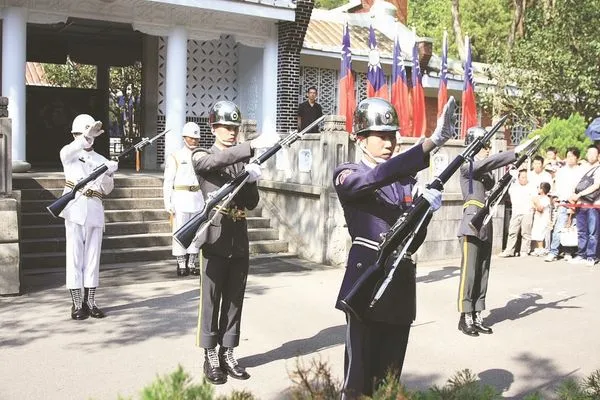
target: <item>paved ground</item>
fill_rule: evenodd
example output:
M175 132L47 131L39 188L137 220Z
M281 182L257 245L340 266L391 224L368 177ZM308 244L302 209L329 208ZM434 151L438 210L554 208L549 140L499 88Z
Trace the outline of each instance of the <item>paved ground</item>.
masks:
M201 377L202 352L194 346L198 296L197 279L176 279L171 265L152 263L143 265L122 265L103 270L98 300L109 316L102 320L71 321L69 317L70 300L64 285L64 273L60 271L27 275L24 296L0 298L0 400L56 399L116 399L118 395L133 396L157 375L171 373L179 363L199 381ZM422 388L442 384L459 369L469 368L485 382L497 386L506 398L518 399L535 390L550 392L550 388L565 377L586 375L600 367L599 315L600 293L600 266L589 267L562 262L546 263L536 257L494 259L489 291L487 320L496 331L493 335L470 338L456 330L458 316L455 307L458 278L457 260L418 266L418 317L411 332L403 380L411 388ZM248 390L264 399L282 399L290 383L288 375L298 359L305 363L316 358L329 362L336 377L341 378L343 358L344 318L333 306L343 269L331 268L287 257L254 259L247 290L239 355L253 377L247 381L232 381L218 387L216 392L226 394L234 388Z

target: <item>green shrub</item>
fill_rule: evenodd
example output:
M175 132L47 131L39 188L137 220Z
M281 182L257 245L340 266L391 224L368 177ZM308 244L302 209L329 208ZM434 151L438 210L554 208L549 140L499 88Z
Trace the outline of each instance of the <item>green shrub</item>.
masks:
M567 119L552 118L545 126L530 133L529 138L539 134L543 137L548 137L540 150L543 156L547 148L552 146L557 148L559 156L564 159L566 155L567 148L572 147L576 147L580 149L582 157L585 156L587 147L594 143L584 134L587 126L583 117L578 114L573 114Z

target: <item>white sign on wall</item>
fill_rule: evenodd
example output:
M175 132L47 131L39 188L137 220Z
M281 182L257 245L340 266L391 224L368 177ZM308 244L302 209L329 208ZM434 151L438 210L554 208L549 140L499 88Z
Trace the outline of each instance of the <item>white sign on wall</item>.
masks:
M300 172L310 172L312 167L312 153L310 149L300 149L298 155L298 167Z

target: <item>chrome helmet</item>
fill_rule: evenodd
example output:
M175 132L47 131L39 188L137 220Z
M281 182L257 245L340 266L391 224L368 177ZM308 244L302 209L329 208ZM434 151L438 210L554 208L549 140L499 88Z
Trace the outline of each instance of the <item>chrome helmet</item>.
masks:
M468 129L466 134L464 143L466 147L472 143L472 142L481 137L484 137L487 133L487 132L483 127L475 126L477 127L472 127ZM488 148L491 147L491 144L489 140L483 145Z
M399 128L397 112L391 103L384 99L372 97L374 98L368 98L360 102L355 110L354 117L353 134L364 136L370 131L383 132L397 132Z
M242 116L240 111L236 104L230 101L219 101L214 104L210 111L209 116L209 123L211 126L215 125L219 125L240 126L242 121Z
M71 133L76 134L81 134L87 132L91 126L95 124L95 121L93 117L87 114L78 114L74 119L72 123L72 128Z

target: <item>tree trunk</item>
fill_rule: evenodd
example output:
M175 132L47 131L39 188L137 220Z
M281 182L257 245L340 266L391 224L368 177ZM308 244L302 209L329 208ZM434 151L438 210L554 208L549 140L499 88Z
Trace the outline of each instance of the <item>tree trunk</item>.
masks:
M508 44L509 48L512 48L516 40L518 34L522 33L521 30L525 28L523 28L523 18L524 14L525 0L512 0L515 7L510 32L509 31Z
M457 49L461 60L466 61L466 55L464 45L464 40L461 27L460 19L459 0L452 0L452 10L453 24L453 28Z

